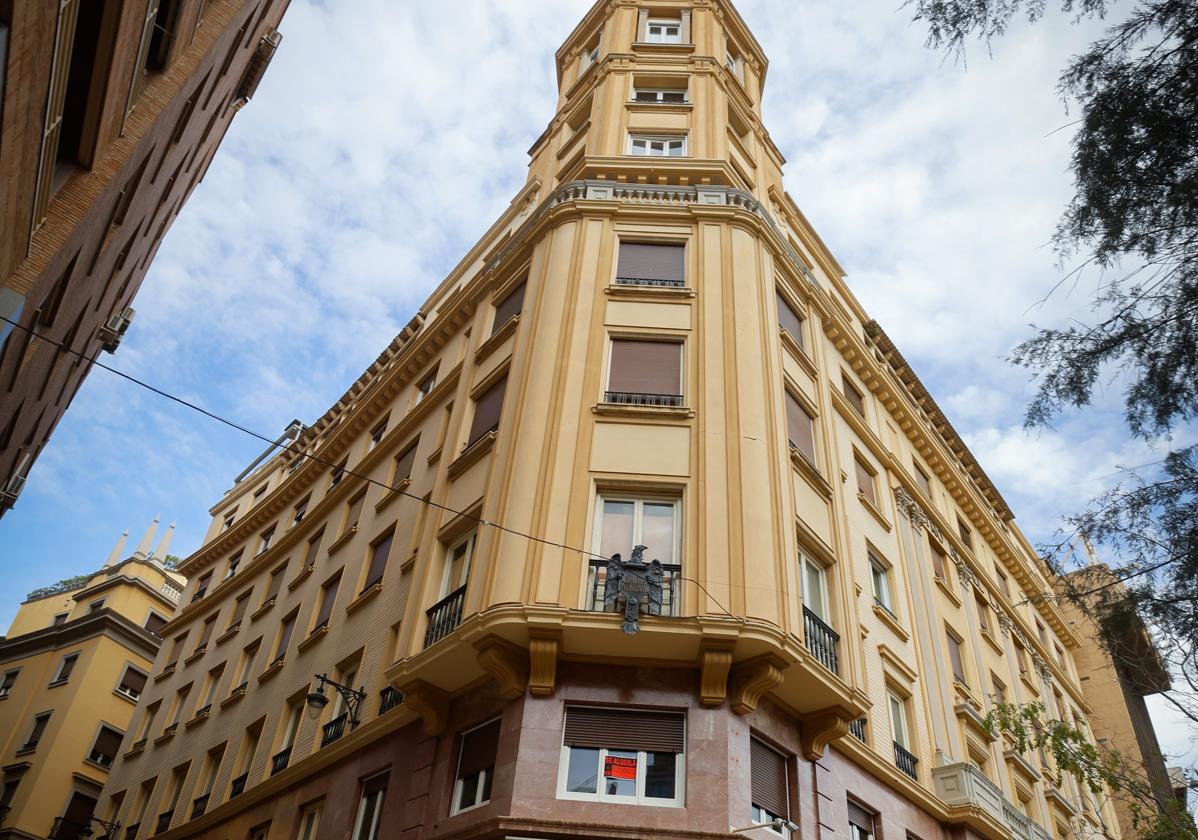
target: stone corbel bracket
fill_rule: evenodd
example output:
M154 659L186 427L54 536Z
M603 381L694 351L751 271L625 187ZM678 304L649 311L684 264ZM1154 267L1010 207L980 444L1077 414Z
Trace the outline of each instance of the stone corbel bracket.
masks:
M477 660L480 666L492 676L498 684L501 696L506 700L513 700L522 696L529 681L530 666L528 653L521 648L494 635L490 635L475 643L475 647L478 652Z
M450 698L447 692L422 680L416 680L401 687L400 691L404 694L404 704L420 715L426 732L430 735L439 735L444 731L447 722Z
M551 696L555 692L557 659L561 649L561 630L547 629L530 629L528 656L530 665L527 681L530 693L534 696L541 697Z
M699 656L700 675L699 682L699 694L702 705L709 707L717 707L723 704L727 698L728 678L732 664L733 644L728 642L706 642L701 648Z
M811 762L821 758L828 743L848 734L849 723L858 716L848 709L837 707L832 707L800 717L800 744L803 757Z
M767 654L739 663L732 667L728 682L731 707L736 714L743 715L755 711L760 698L767 692L781 685L783 678L783 672L789 663L785 660L773 654Z

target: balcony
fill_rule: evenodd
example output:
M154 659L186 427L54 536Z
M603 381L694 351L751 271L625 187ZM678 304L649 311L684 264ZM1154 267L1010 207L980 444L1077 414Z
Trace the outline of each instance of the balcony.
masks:
M168 830L174 814L174 810L173 809L160 814L158 818L155 829L155 834L160 834Z
M126 827L125 836L125 840L135 840L136 837L140 829L140 823L135 823Z
M142 738L134 742L129 752L136 752L140 751L145 748L148 740L147 736Z
M48 836L52 840L85 840L91 836L89 824L75 822L61 817L55 819L51 831Z
M195 819L201 816L205 813L210 797L210 792L194 799L190 818Z
M427 610L428 623L423 646L427 648L449 635L461 622L466 587L463 585Z
M605 391L604 402L611 405L645 406L652 407L683 407L683 395L665 394L657 394L611 391Z
M913 779L918 779L917 767L918 763L918 758L897 742L893 742L896 767Z
M244 792L245 787L248 780L249 773L246 772L232 780L230 791L230 799Z
M379 715L382 715L400 705L403 701L403 694L393 687L389 686L380 691Z
M289 746L273 756L271 766L271 776L276 775L287 767L291 753L292 747Z
M619 612L619 607L613 604L610 608L605 604L608 560L594 558L590 560L588 576L588 598L585 609L594 612ZM663 573L661 615L666 616L678 616L678 584L682 567L677 564L662 564Z
M334 742L343 736L348 718L348 714L342 713L342 714L325 724L322 729L321 747L324 747Z
M804 606L803 610L804 622L804 639L807 648L821 664L833 673L838 675L838 657L837 648L839 640L839 635L808 608Z
M1015 840L1052 840L1052 835L1029 817L1018 810L1015 806L1008 802L1004 802L1004 816L1013 833Z
M1007 800L999 788L976 767L968 763L959 763L932 768L931 773L936 795L949 806L971 806L986 812L992 818L1008 827L1016 840L1051 840L1051 835Z

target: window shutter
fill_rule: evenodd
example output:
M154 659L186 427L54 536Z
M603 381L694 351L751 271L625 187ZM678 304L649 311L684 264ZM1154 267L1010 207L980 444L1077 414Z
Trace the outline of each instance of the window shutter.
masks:
M65 680L69 678L77 661L78 657L77 655L73 655L64 659L58 676L58 680Z
M106 727L102 727L93 747L93 751L114 759L119 750L121 743L123 737L121 733Z
M684 259L685 255L684 246L679 244L657 244L620 242L617 270L617 277L622 279L666 281L676 285L683 285L685 281Z
M801 347L803 347L802 320L782 295L777 292L777 308L780 328L789 334L792 339Z
M396 459L395 478L396 483L403 481L410 478L415 459L416 451L416 446L412 446Z
M816 460L815 456L814 433L813 419L794 396L787 392L786 397L787 422L789 443L795 447L810 463L814 464Z
M152 612L147 619L145 625L145 629L156 635L161 635L160 632L167 622L164 618Z
M501 328L514 316L520 313L522 308L526 284L522 282L502 300L496 304L492 335Z
M586 707L567 708L564 743L569 746L616 749L620 750L683 753L685 745L685 720L682 714Z
M308 541L305 559L305 567L314 566L323 536L323 530ZM272 579L272 594L277 594L279 588ZM281 574L280 576L280 584L281 582Z
M385 772L367 779L363 783L363 798L386 790L389 782L389 772Z
M857 485L859 490L871 503L876 505L876 501L874 481L874 477L866 465L861 460L856 460L855 464Z
M214 615L204 621L200 638L197 647L201 647L207 643L211 638L217 617L218 616Z
M62 819L68 823L65 831L59 831L64 836L75 836L70 826L89 826L89 822L97 803L96 799L76 791L72 795Z
M488 388L475 402L475 413L471 426L468 441L468 445L473 443L484 435L498 427L506 386L506 375Z
M457 778L463 778L486 768L494 766L496 758L501 719L496 719L462 736L461 741L461 752L457 774Z
M235 605L235 609L230 621L230 625L236 624L242 620L246 612L251 593L248 592L236 600Z
M285 620L282 628L276 653L276 657L280 657L285 656L293 630L296 616L292 615Z
M613 392L662 395L681 395L681 344L675 342L614 339L612 345L608 390Z
M751 739L750 744L751 776L751 794L753 803L775 815L789 818L786 764L785 757L756 739Z
M954 675L958 681L965 682L963 665L960 647L960 643L952 634L948 634L947 639L952 667Z
M373 544L370 564L364 588L369 588L382 579L390 550L393 542L394 532L392 531Z
M282 586L282 581L286 571L285 567L274 570L272 574L268 591L265 600L268 601L277 596ZM310 543L310 551L312 544Z
M356 527L359 522L366 493L364 492L348 503L348 511L341 534L347 533L352 528Z
M874 815L869 811L855 802L850 800L847 802L849 822L872 836L874 832Z
M132 693L140 694L144 691L147 681L146 675L128 666L121 680L121 688L129 690Z
M330 619L336 597L339 588L340 576L338 578L327 585L322 592L322 599L315 626L318 628L326 624Z

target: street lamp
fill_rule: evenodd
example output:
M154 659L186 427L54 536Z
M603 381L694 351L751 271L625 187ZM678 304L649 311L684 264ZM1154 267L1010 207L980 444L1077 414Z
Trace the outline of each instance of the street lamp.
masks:
M117 821L108 822L92 815L89 819L89 824L81 829L77 833L78 838L90 838L92 834L93 830L90 825L93 821L106 831L104 838L117 838L120 828L120 823Z
M735 834L745 833L761 829L771 829L780 834L784 833L787 837L789 833L799 831L800 826L792 821L782 817L775 817L771 823L760 823L745 827L731 830L730 833Z
M356 728L359 723L359 711L366 694L364 690L357 690L328 678L326 674L319 674L315 677L320 682L316 689L308 694L306 700L309 717L317 721L330 699L322 692L326 685L330 686L339 693L346 708L348 714L351 730Z

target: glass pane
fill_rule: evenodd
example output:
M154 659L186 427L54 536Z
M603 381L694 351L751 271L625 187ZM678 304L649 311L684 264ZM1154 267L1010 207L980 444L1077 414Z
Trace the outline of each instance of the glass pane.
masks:
M625 796L632 797L636 795L637 752L619 751L609 750L604 762L604 793L608 795Z
M577 747L570 747L566 787L567 792L588 793L596 793L600 751L596 749Z
M822 570L810 561L804 561L805 575L805 585L806 589L804 601L805 605L822 620L827 621L824 611L823 576Z
M363 799L360 808L359 829L356 836L356 840L372 840L376 814L380 798L380 794L371 794Z
M459 810L465 808L470 807L476 804L477 800L479 781L479 773L475 772L465 777L461 781L461 790L457 806Z
M482 787L479 799L480 803L489 802L491 797L491 787L493 772L493 768L488 768L482 772Z
M657 503L645 502L643 506L640 543L647 547L645 554L646 560L657 559L666 564L675 562L675 548L674 519L675 505L671 503Z
M608 557L617 552L627 561L633 547L633 523L634 501L603 500L603 518L600 551L601 556Z
M675 799L675 772L677 757L676 753L647 753L645 780L645 797L669 799Z
M455 548L452 554L448 584L447 594L461 586L465 581L469 542L467 541Z

